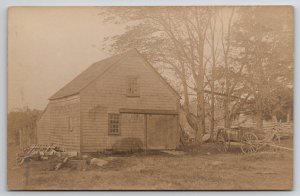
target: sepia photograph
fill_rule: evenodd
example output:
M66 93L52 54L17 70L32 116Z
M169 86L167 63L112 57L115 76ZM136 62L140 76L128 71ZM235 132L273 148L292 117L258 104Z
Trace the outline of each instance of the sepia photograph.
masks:
M111 6L67 7L12 6L7 9L8 50L7 75L7 190L294 190L294 136L293 132L294 108L294 6Z

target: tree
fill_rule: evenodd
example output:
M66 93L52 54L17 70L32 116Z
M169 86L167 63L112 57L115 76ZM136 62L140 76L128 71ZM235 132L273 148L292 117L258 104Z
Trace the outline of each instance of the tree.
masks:
M211 90L211 132L213 131L215 122L214 117L214 111L215 101L222 102L224 111L223 118L225 127L230 128L232 121L239 113L246 103L250 95L247 91L244 78L245 74L245 64L240 60L241 56L238 48L234 47L232 35L232 31L237 17L236 7L221 8L211 21L210 29L210 33L208 37L208 44L210 47L211 51L209 55L211 59L210 64L211 70L211 74L207 76L209 82L209 86ZM222 96L216 99L215 95L220 95L221 92Z
M20 145L20 137L20 130L22 129L26 130L27 134L27 138L34 140L35 137L36 139L35 127L36 129L36 123L39 118L41 114L41 111L33 109L33 110L30 109L26 107L26 108L14 110L14 111L9 112L8 117L8 133L10 141L8 142L13 143L17 144L15 145Z
M179 90L183 94L184 100L183 108L187 113L187 119L196 132L196 139L200 144L205 130L205 108L204 89L207 84L205 82L205 66L207 62L204 59L204 51L205 39L210 20L214 12L211 8L203 7L165 7L129 8L110 8L106 10L104 14L107 20L119 23L128 24L125 32L120 35L112 37L112 43L110 46L114 52L126 50L129 48L137 48L151 62L157 66L170 71L175 74L177 78L181 81L181 87ZM197 111L195 115L189 110L189 97L190 92L194 92L197 102Z
M161 73L171 81L171 85L176 86L176 90L182 95L183 101L182 107L186 114L187 121L196 132L196 138L200 143L205 129L205 116L210 115L210 132L214 131L216 121L215 116L215 106L223 105L224 126L230 129L233 119L253 102L254 106L253 112L257 117L257 128L262 129L262 121L269 109L273 113L269 108L279 101L271 101L270 97L278 97L278 89L286 89L288 85L292 85L292 56L293 48L292 15L288 7L227 7L223 8L209 7L123 7L121 8L108 8L102 13L107 21L126 26L125 31L119 35L107 38L108 45L104 48L114 53L122 52L131 48L137 48L155 67ZM196 100L196 109L189 103Z
M252 7L250 8L239 8L239 18L235 24L234 31L234 46L239 49L241 57L240 61L244 63L247 73L245 77L247 81L246 84L249 91L254 98L256 119L258 129L262 131L264 115L264 110L267 100L270 96L274 96L273 92L277 89L291 84L293 54L293 33L292 8L282 7Z

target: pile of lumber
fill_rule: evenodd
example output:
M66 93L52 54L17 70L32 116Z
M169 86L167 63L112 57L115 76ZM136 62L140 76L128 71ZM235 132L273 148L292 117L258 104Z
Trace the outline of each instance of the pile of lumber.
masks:
M48 160L49 158L58 157L62 158L62 162L60 162L56 165L55 170L57 170L61 168L68 160L71 157L78 157L77 152L65 152L64 149L54 145L40 145L34 144L36 145L32 145L28 148L24 149L24 152L20 155L19 153L17 156L17 163L18 161L19 165L23 165L25 161L26 162L32 160Z

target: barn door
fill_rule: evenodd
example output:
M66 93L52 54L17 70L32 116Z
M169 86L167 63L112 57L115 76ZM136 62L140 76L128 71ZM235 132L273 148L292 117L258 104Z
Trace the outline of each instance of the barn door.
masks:
M145 119L144 114L136 114L126 113L122 113L121 120L121 133L119 138L118 139L122 142L129 147L130 147L131 144L134 148L136 144L137 145L142 148L144 148L145 130Z
M148 149L175 149L177 144L177 115L154 115L151 114L147 115L147 146Z

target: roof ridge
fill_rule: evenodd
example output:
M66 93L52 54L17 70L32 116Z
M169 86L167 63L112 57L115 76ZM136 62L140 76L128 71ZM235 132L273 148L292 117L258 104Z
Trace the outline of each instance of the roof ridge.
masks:
M134 55L136 55L140 58L141 58L143 62L151 68L162 82L178 97L180 98L180 95L178 93L162 76L147 60L138 50L134 48L122 53L103 59L94 63L88 67L82 72L56 92L56 93L49 98L49 100L52 100L59 99L67 97L78 94L85 88L100 77L101 76L113 68L119 61L123 59L129 54L134 52Z

